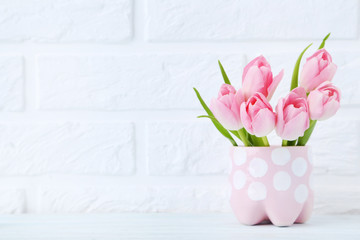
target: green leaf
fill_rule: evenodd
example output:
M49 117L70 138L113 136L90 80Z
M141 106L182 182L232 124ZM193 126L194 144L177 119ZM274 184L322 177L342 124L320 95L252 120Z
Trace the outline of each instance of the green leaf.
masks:
M214 125L220 133L230 141L233 146L238 146L236 142L227 130L215 119L216 120L212 119L210 120L212 121Z
M212 116L204 115L199 115L201 116L197 116L197 118L207 118L216 120L216 118Z
M237 145L236 141L232 138L231 134L218 122L209 108L203 100L196 88L193 88L202 106L209 116L208 116L211 120L219 132L231 142L233 146L237 146Z
M265 136L261 138L263 143L263 146L268 147L270 146L269 142L266 136Z
M331 33L328 33L323 40L321 44L318 49L320 49L324 48L326 40L328 39Z
M298 58L295 65L292 77L291 87L290 90L292 90L297 87L298 87L298 81L299 69L302 57L306 51L312 44L312 43L306 47L302 52Z
M309 139L312 133L317 122L316 120L310 120L310 125L309 127L305 132L303 137L298 138L298 141L297 146L305 146Z
M218 62L223 78L225 83L231 85L230 81L221 63L219 59Z
M229 130L232 134L236 136L241 142L242 140L238 132L238 131L233 130Z
M211 111L204 101L203 100L196 88L193 88L202 106L209 116L214 117L213 113Z

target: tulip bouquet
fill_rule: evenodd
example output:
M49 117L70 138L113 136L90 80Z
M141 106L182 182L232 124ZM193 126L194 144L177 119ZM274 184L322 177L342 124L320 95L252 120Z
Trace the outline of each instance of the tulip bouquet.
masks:
M323 40L317 51L305 61L299 77L300 63L303 55L312 44L306 47L297 59L293 72L290 91L285 97L280 99L274 111L269 102L283 75L283 70L273 78L270 65L263 56L259 56L246 65L243 71L242 80L242 88L237 90L232 85L223 67L219 61L220 69L225 83L220 88L217 98L212 99L209 108L204 101L198 91L194 88L197 96L207 115L198 116L209 118L220 133L230 141L234 146L238 146L232 134L246 146L270 146L266 136L273 130L283 139L282 146L305 146L313 131L317 121L326 120L335 114L340 106L340 90L333 85L331 81L336 71L337 67L332 61L330 54L324 49L325 43L330 34L330 32Z

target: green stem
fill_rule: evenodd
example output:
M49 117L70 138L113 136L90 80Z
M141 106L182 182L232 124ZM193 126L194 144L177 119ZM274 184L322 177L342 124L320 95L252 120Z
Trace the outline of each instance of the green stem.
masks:
M260 139L253 135L249 134L249 137L254 146L261 146L262 145L262 141Z
M265 136L261 138L262 140L264 145L263 146L269 147L270 146L268 140L266 136Z
M241 141L243 140L241 139L239 134L238 131L232 130L228 130Z
M309 139L314 129L317 122L316 120L310 120L310 124L309 128L305 131L304 136L299 138L298 141L297 146L305 146Z
M246 131L245 133L244 128L243 128L239 130L238 131L239 135L241 139L245 146L249 146L253 145L251 143L246 136Z
M262 137L257 137L254 135L249 134L251 141L252 142L254 146L269 146L269 144L268 140L266 136Z
M240 137L239 132L240 131L243 131L245 135L245 138L248 139L249 143L250 141L251 146L252 146L256 145L251 137L252 135L247 132L245 128L243 128L238 131L232 130L229 131L233 134L242 142L242 138Z
M295 146L297 141L298 140L294 140L292 141L288 141L288 146Z
M288 140L283 140L282 142L282 146L295 146L297 141L298 140L292 140L294 141Z
M248 132L247 131L245 128L241 129L245 132L246 139L250 142L251 146L256 146L256 145L253 139L251 134Z

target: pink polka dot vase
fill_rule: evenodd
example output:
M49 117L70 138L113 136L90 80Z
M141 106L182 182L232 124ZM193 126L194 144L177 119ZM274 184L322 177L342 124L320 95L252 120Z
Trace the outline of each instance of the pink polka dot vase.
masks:
M312 211L314 199L314 195L312 187L312 167L310 146L294 146L288 147L272 146L270 147L232 147L230 152L232 160L232 168L230 179L232 188L230 201L233 211L240 222L247 225L253 225L270 220L273 225L280 226L289 226L295 223L303 223L310 218Z

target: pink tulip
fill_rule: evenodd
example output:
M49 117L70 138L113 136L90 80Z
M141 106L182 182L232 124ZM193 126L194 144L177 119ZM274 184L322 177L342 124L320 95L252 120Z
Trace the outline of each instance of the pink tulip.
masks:
M276 132L282 139L287 140L296 140L298 137L303 136L304 132L309 128L309 109L308 104L306 98L306 92L304 88L300 87L294 89L284 98L280 99L278 104L276 107L277 116L276 127Z
M307 58L307 60L303 67L300 77L300 86L304 87L307 93L313 90L317 87L322 83L326 81L331 81L337 69L337 67L332 61L331 55L324 49L320 49L314 53L311 57Z
M259 56L246 65L243 72L242 81L242 89L244 96L246 100L250 98L254 93L258 92L262 93L268 100L270 100L276 88L281 80L283 76L283 69L274 79L272 74L270 65L263 56Z
M310 118L313 120L325 120L331 117L336 113L340 106L340 90L336 87L330 82L324 82L315 89L316 90L311 91L308 97L308 101L310 113Z
M212 99L210 106L211 111L212 111L215 117L226 129L233 130L238 130L243 128L240 117L240 106L244 100L243 94L240 90L236 91L234 87L228 84L223 84L220 89L217 99Z
M251 97L249 98L247 102L242 103L240 110L241 120L246 130L250 133L258 137L262 137L267 135L273 130L275 126L276 116L271 106L268 101L262 93L256 93Z

